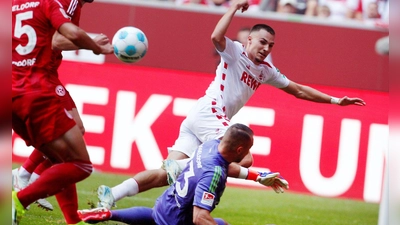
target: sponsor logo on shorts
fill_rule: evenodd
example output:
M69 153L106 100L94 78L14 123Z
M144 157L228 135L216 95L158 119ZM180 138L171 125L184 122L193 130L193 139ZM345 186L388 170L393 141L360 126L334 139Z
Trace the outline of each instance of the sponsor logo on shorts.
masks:
M62 85L58 85L55 89L56 94L60 96L65 96L66 92L63 86Z
M207 192L203 192L203 197L202 195L201 203L209 206L212 206L214 202L215 196L211 193Z

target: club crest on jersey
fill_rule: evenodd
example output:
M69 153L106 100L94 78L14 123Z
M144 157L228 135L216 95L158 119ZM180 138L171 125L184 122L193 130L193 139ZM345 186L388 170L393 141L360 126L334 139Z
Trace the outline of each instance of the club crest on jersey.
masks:
M201 203L209 206L212 206L214 202L215 196L211 193L207 192L203 192L203 197L202 195Z
M55 91L57 95L61 96L65 96L66 92L63 86L62 85L58 85L57 87L56 85Z

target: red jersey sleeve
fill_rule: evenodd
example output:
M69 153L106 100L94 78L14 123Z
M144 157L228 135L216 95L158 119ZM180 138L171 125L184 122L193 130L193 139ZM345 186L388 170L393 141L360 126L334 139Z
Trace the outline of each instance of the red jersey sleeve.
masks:
M51 22L52 25L57 31L61 25L67 22L72 22L76 25L78 26L79 24L81 4L78 0L52 0L47 2L49 4L47 8L46 13Z

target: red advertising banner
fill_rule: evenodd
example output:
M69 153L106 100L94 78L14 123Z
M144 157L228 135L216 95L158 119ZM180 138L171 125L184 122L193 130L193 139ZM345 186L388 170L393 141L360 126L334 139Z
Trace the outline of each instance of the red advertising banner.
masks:
M251 12L237 13L230 26L226 36L235 39L238 30L243 27L250 27L259 23L265 23L273 27L276 33L275 45L271 55L273 64L286 75L301 83L379 91L389 91L389 58L378 55L375 51L375 44L378 39L389 34L388 30L361 26L354 21L345 21L341 23L330 23L322 19L290 15L284 15L272 12ZM81 27L89 32L98 34L103 33L112 38L117 30L125 26L135 26L142 30L146 35L149 41L149 50L145 58L136 65L177 70L194 71L213 74L219 57L215 55L215 51L210 38L216 24L225 11L223 8L215 9L192 6L184 6L162 7L163 1L148 1L147 5L141 5L134 1L125 1L121 3L117 1L101 2L94 1L94 3L85 5L82 12L81 21ZM104 62L121 63L116 58L111 55L105 57Z
M255 144L251 150L254 157L254 166L264 171L279 171L290 183L291 191L316 194L320 196L357 198L370 202L378 202L380 198L383 171L388 141L388 112L389 100L388 93L368 90L341 88L317 85L310 86L336 97L350 96L363 98L367 103L366 107L349 106L345 107L328 104L320 104L299 100L278 89L268 86L261 86L249 102L232 120L249 125L255 132ZM145 169L159 168L163 158L167 157L167 147L172 146L178 134L180 124L195 101L202 96L213 78L213 74L154 68L130 65L106 63L101 65L63 61L60 70L60 78L74 99L86 129L85 138L91 158L96 170L127 174L134 174ZM13 162L22 162L29 155L30 151L19 138L13 135ZM254 182L241 182L231 179L230 183L261 186Z

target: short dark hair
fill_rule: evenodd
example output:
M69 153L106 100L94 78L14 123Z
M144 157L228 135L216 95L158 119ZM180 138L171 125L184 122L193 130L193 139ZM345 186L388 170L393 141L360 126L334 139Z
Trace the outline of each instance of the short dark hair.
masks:
M259 31L259 30L263 29L270 33L270 34L275 35L275 30L274 32L273 28L268 25L264 24L257 24L253 26L250 32L250 33L255 31Z
M243 124L237 123L232 125L228 128L228 129L225 134L225 136L227 136L226 142L229 147L230 145L230 148L234 148L241 145L247 145L252 139L254 134L252 130L247 126Z

